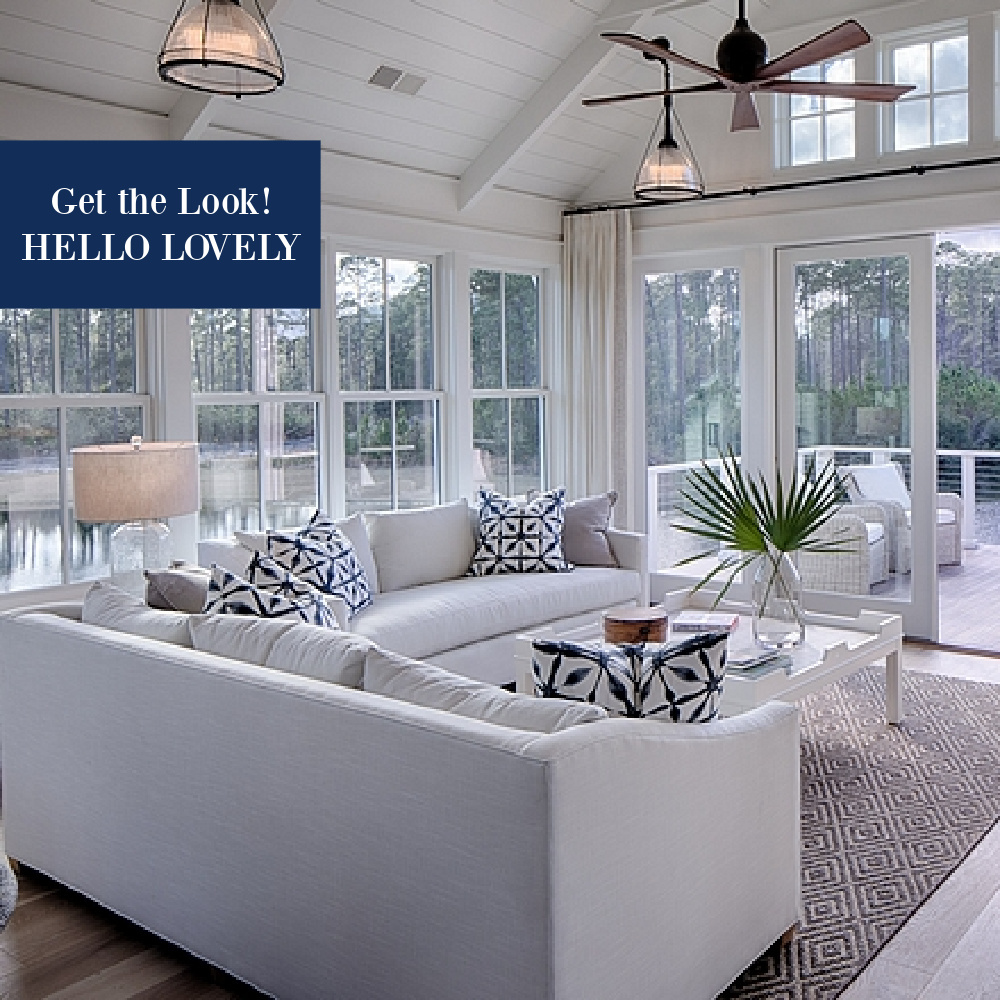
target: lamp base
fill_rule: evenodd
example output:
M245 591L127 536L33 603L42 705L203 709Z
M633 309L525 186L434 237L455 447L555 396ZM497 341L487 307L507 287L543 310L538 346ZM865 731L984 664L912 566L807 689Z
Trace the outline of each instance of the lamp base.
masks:
M171 548L169 528L161 522L153 520L125 522L112 533L110 541L111 571L111 583L139 597L145 598L145 579L143 573L144 569L162 569L169 565Z

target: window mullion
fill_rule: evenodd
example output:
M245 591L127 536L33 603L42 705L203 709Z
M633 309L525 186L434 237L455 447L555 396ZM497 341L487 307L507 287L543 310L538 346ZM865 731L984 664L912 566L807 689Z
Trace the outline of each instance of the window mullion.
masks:
M72 543L71 522L69 511L68 483L69 477L68 466L69 458L66 413L66 407L60 405L57 409L57 419L59 462L58 486L60 501L60 521L62 529L61 562L61 573L63 585L70 583L70 547Z

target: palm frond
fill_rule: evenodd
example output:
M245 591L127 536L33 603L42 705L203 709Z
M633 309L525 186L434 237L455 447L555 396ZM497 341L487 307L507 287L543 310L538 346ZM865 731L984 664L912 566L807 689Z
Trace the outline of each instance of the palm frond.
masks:
M759 556L801 550L811 552L845 552L852 538L817 539L815 534L834 517L841 507L842 483L831 460L817 473L812 460L802 475L794 475L789 483L777 470L773 492L763 474L747 475L731 447L720 458L718 471L703 460L700 467L690 471L680 492L682 520L673 522L672 527L744 553L738 563L720 563L708 572L693 589L698 590L730 571L723 589L716 599L717 604L733 584L738 574ZM702 553L681 561L680 565L705 557Z

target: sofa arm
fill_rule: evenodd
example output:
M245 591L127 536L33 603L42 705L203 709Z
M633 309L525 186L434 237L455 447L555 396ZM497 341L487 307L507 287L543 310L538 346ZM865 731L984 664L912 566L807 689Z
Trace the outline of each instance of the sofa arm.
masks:
M649 606L648 536L643 533L626 531L609 527L607 535L612 552L620 568L633 570L640 573L642 580L642 594L640 598L640 606Z
M562 930L555 943L555 972L565 997L647 996L654 981L662 997L707 998L716 995L800 918L800 759L798 709L772 702L742 715L709 724L674 724L648 720L608 719L540 738L522 752L548 761L551 768L552 925Z

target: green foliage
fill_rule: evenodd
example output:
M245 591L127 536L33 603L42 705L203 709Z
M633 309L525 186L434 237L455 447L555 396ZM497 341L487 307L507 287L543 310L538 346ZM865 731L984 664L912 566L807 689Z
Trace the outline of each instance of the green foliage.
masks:
M732 562L719 562L693 589L698 590L719 576L729 575L715 602L724 597L740 572L763 554L776 565L782 554L799 550L811 552L840 551L838 540L818 540L812 536L836 514L840 506L841 484L831 462L817 475L811 465L805 476L795 477L786 485L778 471L773 495L765 476L747 476L731 448L722 458L720 471L716 471L703 460L700 468L690 471L681 492L683 520L672 525L677 529L721 544L724 548L741 554ZM702 557L700 553L681 561L681 566Z
M648 465L659 465L707 457L728 446L740 451L740 306L739 271L731 268L647 275L644 284L644 322L646 369L646 437Z

